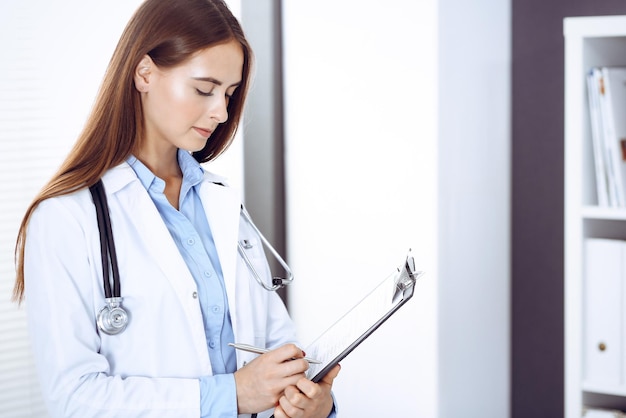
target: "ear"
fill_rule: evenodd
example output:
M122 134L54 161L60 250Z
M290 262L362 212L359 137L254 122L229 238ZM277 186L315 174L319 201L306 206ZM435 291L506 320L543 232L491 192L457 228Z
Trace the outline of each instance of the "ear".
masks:
M154 73L155 65L151 58L146 54L141 60L135 69L134 76L134 81L136 89L140 92L146 92L149 90L151 77Z

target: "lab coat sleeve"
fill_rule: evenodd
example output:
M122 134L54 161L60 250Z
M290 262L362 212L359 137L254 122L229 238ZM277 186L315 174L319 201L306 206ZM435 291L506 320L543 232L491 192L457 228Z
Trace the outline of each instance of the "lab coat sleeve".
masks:
M46 402L53 417L139 417L148 416L171 417L196 417L200 415L199 379L108 375L111 368L106 358L99 353L100 338L95 325L94 286L102 284L94 276L95 267L89 256L93 232L83 226L91 223L89 216L95 217L95 213L81 208L77 199L52 198L41 203L30 219L25 244L25 275L26 305L33 352ZM82 201L82 208L92 206L85 192Z

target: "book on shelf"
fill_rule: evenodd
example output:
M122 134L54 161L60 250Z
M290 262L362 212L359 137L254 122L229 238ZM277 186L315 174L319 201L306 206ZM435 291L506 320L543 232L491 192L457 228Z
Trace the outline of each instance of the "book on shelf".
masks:
M590 123L594 160L598 205L603 207L612 206L613 196L609 198L610 193L607 176L607 170L605 166L606 152L604 148L604 144L602 132L602 125L599 101L600 92L603 88L602 76L599 68L592 68L587 75L587 83Z
M593 67L587 75L587 85L592 142L593 148L598 206L613 207L626 207L626 67Z

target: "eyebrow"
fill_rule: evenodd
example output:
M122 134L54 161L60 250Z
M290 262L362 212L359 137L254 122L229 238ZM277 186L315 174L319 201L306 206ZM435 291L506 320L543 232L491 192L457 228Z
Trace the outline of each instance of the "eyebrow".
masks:
M220 86L224 83L223 82L212 77L193 77L191 78L198 81L209 82L210 82L219 86ZM241 81L238 82L233 84L228 87L235 87L240 85Z

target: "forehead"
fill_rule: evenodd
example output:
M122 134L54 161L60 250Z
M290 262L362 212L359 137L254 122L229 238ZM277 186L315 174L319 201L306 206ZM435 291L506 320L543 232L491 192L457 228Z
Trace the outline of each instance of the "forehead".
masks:
M218 80L223 84L227 86L241 82L244 57L241 45L235 41L229 41L229 42L209 47L201 50L192 55L190 58L178 66L174 67L171 71L192 78L206 78L210 77Z

